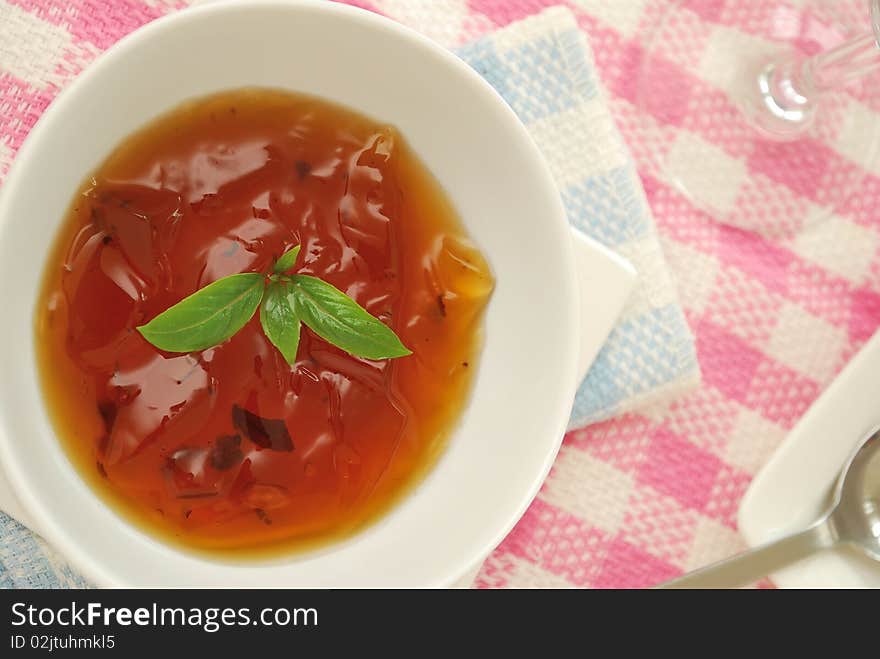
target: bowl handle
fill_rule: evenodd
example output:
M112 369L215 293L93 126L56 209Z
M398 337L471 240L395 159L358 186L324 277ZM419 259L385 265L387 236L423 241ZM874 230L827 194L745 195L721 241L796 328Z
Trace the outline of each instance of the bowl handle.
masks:
M637 275L635 268L626 260L576 229L572 229L577 274L580 287L582 348L579 358L579 383L583 380L605 341L614 327L635 286Z

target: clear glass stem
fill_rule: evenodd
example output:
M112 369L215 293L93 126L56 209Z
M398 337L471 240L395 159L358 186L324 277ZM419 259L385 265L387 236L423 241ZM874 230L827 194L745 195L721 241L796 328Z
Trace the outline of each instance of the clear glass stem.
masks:
M758 77L758 89L762 106L754 116L763 130L771 136L781 139L791 139L803 133L810 125L822 94L830 90L839 89L880 67L880 46L875 35L871 32L852 39L832 49L808 58L794 57L771 63L762 70Z
M821 93L828 90L844 87L850 82L875 70L880 66L880 48L873 32L850 40L830 50L807 59L802 63L801 70L805 82L812 86L813 93Z

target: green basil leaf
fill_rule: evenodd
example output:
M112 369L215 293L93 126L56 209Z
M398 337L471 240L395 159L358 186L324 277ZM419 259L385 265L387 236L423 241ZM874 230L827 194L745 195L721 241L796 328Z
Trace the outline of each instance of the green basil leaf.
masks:
M264 275L257 273L242 273L224 277L202 288L154 318L148 323L137 328L147 341L159 348L171 352L187 352L206 349L221 343L232 336L247 323L254 313L262 298L264 290Z
M261 305L260 314L260 319L264 332L269 340L276 346L290 366L295 364L300 335L300 320L296 315L288 299L288 285L281 282L272 282L268 287Z
M348 296L325 281L306 275L293 275L290 279L292 296L295 312L306 325L322 338L354 355L370 359L381 359L399 357L411 354L391 329L369 313Z
M296 245L281 256L273 267L273 271L277 274L283 273L291 269L295 263L301 248L301 245Z

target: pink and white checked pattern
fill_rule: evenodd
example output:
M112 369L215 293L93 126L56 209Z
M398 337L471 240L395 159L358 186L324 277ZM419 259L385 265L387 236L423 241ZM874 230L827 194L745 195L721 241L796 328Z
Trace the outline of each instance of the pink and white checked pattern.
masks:
M695 121L685 110L697 103L706 108L726 105L725 78L712 64L714 54L739 40L754 40L764 13L785 3L760 0L691 0L677 23L682 43L696 44L703 52L699 78L686 73L675 39L666 49L663 88L676 84L676 94L659 94L644 114L635 109L635 68L643 54L644 39L668 0L567 0L589 38L617 120L637 162L696 341L705 384L700 390L663 407L569 433L548 481L520 523L488 560L477 580L478 587L581 586L600 587L645 587L735 552L743 547L734 527L738 503L752 477L803 412L880 323L880 165L874 164L862 189L837 217L815 226L806 221L846 168L852 167L841 136L827 135L800 155L805 168L781 170L774 162L788 144L745 152L735 126L714 124L706 115ZM33 123L62 86L104 49L140 25L186 3L167 0L0 0L0 181ZM355 3L403 22L452 47L560 1L556 0L376 0ZM688 142L703 145L730 182L721 203L740 209L751 225L734 227L704 215L662 181L655 163ZM853 97L850 109L862 121L880 121L880 108ZM773 195L759 194L749 180L763 175L773 184ZM776 220L775 232L766 231L768 218Z

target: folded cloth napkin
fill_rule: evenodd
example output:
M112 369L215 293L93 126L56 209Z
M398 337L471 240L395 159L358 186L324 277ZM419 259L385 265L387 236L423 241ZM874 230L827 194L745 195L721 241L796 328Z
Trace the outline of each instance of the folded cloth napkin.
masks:
M491 83L517 113L546 157L557 182L571 223L629 260L639 272L639 283L621 319L578 392L569 426L578 427L654 403L660 403L698 384L700 378L693 339L679 304L635 167L610 115L604 89L597 78L592 53L569 10L557 7L520 21L458 49L458 54ZM0 512L0 587L81 587L89 585L35 535Z
M629 260L639 273L638 285L620 320L577 393L569 427L575 428L666 400L699 384L700 375L693 338L681 309L634 162L613 121L604 88L597 75L591 50L572 13L564 7L555 7L512 24L459 49L457 53L495 87L522 120L546 158L557 183L571 224Z

